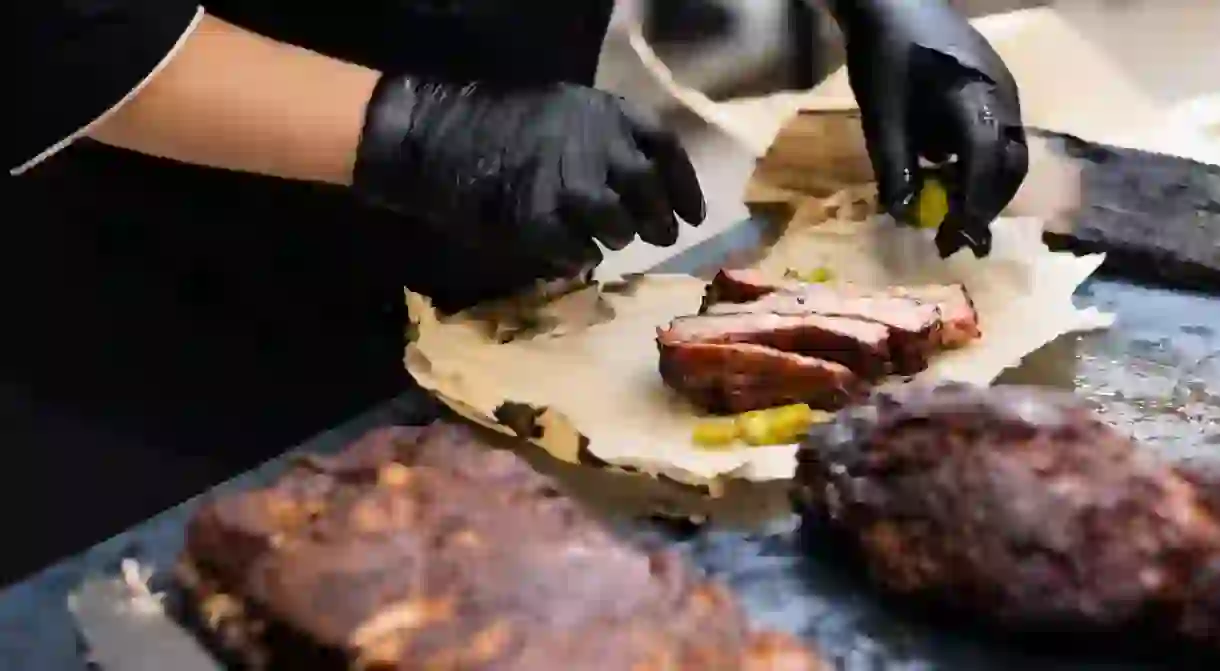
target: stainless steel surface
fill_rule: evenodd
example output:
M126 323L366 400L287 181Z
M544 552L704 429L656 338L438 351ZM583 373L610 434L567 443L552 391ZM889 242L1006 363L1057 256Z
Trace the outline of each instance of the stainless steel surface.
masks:
M120 669L127 671L216 671L221 667L190 633L183 630L163 613L153 609L132 592L131 585L121 578L96 577L83 583L71 596L70 602L80 633L85 655L91 663L102 669Z
M1158 668L1159 658L1131 662L1126 649L1061 652L1029 647L974 630L968 622L930 620L921 613L898 610L875 595L834 548L801 538L795 517L788 510L784 488L735 483L720 500L711 500L679 485L555 462L533 448L506 441L542 470L556 476L577 496L614 520L627 534L672 546L735 589L756 622L797 633L818 646L843 669L957 669L1066 671ZM1153 289L1096 279L1079 292L1079 302L1117 312L1119 320L1108 332L1062 338L1030 356L1022 366L1007 373L1001 382L1038 384L1073 389L1092 401L1105 417L1143 440L1148 449L1172 461L1220 458L1220 298ZM77 619L97 656L113 660L108 671L139 671L150 657L176 669L205 662L195 650L130 638L142 626L152 633L154 624L122 623L126 593L88 584L97 606ZM715 267L768 236L772 226L754 219L663 264L658 270L688 272ZM161 535L150 554L164 568L175 550L188 509L166 513L173 517L134 535ZM715 527L645 523L640 517L659 509L673 516L716 522ZM355 427L328 436L328 450L338 445L338 434L354 436ZM268 479L271 470L243 482L245 487ZM163 620L155 628L176 626Z
M1119 321L1115 329L1083 338L1073 360L1064 363L1075 370L1074 381L1078 393L1091 400L1103 416L1138 438L1148 448L1169 459L1220 459L1220 298L1150 289L1108 281L1094 281L1081 291L1081 300L1118 313Z
M930 624L923 616L894 610L872 595L830 547L801 545L783 488L736 484L714 502L675 484L558 463L526 445L511 444L541 469L557 476L574 493L618 521L625 533L647 537L685 552L693 562L733 586L756 621L798 633L819 646L844 669L1042 669L1134 668L1122 662L1122 654L1067 658L1031 651L966 630L966 624ZM1079 302L1115 312L1119 322L1109 331L1060 339L1028 357L1022 366L1006 374L1002 380L1071 388L1092 401L1104 417L1140 438L1148 449L1170 460L1220 459L1220 298L1147 288L1106 280L1092 280L1079 292ZM126 593L87 580L116 576L119 558L134 557L164 572L180 548L183 527L196 502L189 502L0 594L0 640L0 667L46 671L79 671L83 663L73 647L81 634L110 671L133 671L144 668L189 669L188 663L204 663L197 650L173 644L176 634L155 632L174 625L166 621L124 622ZM659 265L659 271L700 273L749 258L742 253L774 235L775 227L760 219L743 222ZM419 394L409 394L299 448L309 452L330 452L378 423L418 421L425 403ZM718 523L711 529L641 523L639 516L655 510ZM218 490L260 486L275 477L287 461L287 456L228 483ZM85 601L78 601L76 624L65 611L68 592L83 585Z

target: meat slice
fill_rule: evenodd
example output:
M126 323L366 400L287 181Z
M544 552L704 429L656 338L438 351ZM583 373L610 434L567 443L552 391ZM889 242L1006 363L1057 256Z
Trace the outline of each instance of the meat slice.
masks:
M844 365L815 357L782 351L761 345L740 343L723 344L658 340L661 377L667 385L704 409L714 413L736 413L802 402L816 409L837 409L859 396L866 388L864 381Z
M855 295L839 292L837 287L806 284L798 290L772 293L749 303L722 303L709 306L706 310L707 315L749 314L808 315L812 314L869 321L884 326L888 332L887 348L891 354L893 372L905 375L915 374L926 368L930 358L940 345L942 321L938 307L911 298L883 295Z
M882 324L855 319L806 314L751 313L747 314L721 314L680 317L672 321L668 329L659 331L658 340L668 343L692 342L725 344L738 343L763 345L785 351L813 356L842 364L867 379L877 379L890 371L890 330Z
M900 287L877 291L850 284L831 285L790 280L772 281L753 270L721 270L709 285L699 315L676 318L667 328L657 330L662 359L662 376L669 385L706 408L724 412L806 400L821 409L833 409L869 383L891 373L913 375L925 370L936 351L963 345L980 336L977 315L968 294L961 285ZM836 386L822 391L812 386L833 380ZM842 366L855 375L845 377Z
M922 302L934 304L939 308L942 324L940 335L940 346L947 349L955 349L966 345L982 336L977 312L972 299L963 285L959 284L929 285L910 287L892 287L886 290L891 295L916 299Z
M1153 461L1130 440L1101 421L1075 397L1028 387L906 386L877 391L867 402L841 411L832 423L814 427L798 453L797 498L807 513L829 523L858 547L877 582L894 591L944 603L1022 630L1101 633L1152 628L1204 644L1204 648L1220 652L1220 517L1203 490L1204 476L1184 477L1175 469Z
M678 671L818 671L825 668L811 652L782 634L752 632L742 611L725 588L701 577L671 552L646 552L618 538L516 455L487 447L466 428L441 424L426 428L390 428L373 431L336 457L309 460L270 487L206 502L191 522L179 574L210 629L252 669L267 671L390 671L396 669L494 669L502 671L634 671L651 668Z
M927 336L924 324L931 319L930 311L936 307L935 347L959 348L981 336L977 312L965 287L959 284L894 287L878 290L845 283L829 285L789 280L776 281L768 279L758 271L724 269L717 274L706 291L702 311L712 313L726 313L744 310L781 310L859 316L880 321L905 332ZM731 303L747 303L746 307L736 307Z

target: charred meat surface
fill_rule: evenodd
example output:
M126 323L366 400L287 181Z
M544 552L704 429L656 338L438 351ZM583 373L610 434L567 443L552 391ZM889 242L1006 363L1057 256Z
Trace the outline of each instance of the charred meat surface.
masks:
M774 293L748 303L712 305L707 309L706 316L734 314L829 315L869 322L884 328L893 371L899 374L914 374L926 368L930 357L940 347L942 324L937 306L922 304L912 299L889 296L853 296L834 288L810 285L801 292Z
M641 671L645 669L807 671L824 668L813 655L785 635L752 633L728 591L697 576L671 553L649 553L618 539L514 454L486 448L468 428L439 424L424 428L390 428L373 431L338 456L306 460L271 487L207 502L191 522L179 573L206 625L252 669L449 669Z
M689 342L667 343L661 339L659 370L664 382L697 405L713 413L728 414L798 403L803 403L815 409L839 409L865 391L864 382L852 371L841 364L814 357L779 350L761 345L737 343L726 344Z
M747 314L696 315L676 318L665 331L658 333L658 341L680 347L684 343L729 344L752 344L765 346L786 352L810 355L842 364L865 378L876 379L888 373L890 368L889 329L880 324L855 319L808 314L753 313Z
M1029 387L905 386L877 390L867 402L841 411L832 423L814 427L798 453L797 498L805 511L846 535L860 551L877 583L890 590L971 611L1018 630L1105 632L1148 629L1200 642L1208 649L1220 651L1220 518L1200 479L1151 460L1131 440L1104 424L1075 397Z
M790 403L806 403L817 409L834 410L855 397L870 384L890 374L909 376L926 370L934 353L967 344L981 336L977 316L967 292L959 285L935 285L868 290L856 285L811 283L795 280L770 281L754 270L721 270L708 287L699 314L679 317L656 332L662 379L672 388L710 413L741 412Z
M879 321L912 337L917 334L929 338L928 328L936 328L935 338L937 346L949 348L961 347L982 336L977 313L967 290L960 284L891 287L881 292L849 284L822 285L790 280L773 281L754 270L723 269L717 273L706 291L703 304L703 311L724 313L748 310L814 312L822 314L851 314ZM752 304L744 308L734 304Z
M922 302L935 305L939 309L942 326L940 333L940 344L943 348L952 349L964 346L982 337L982 333L974 304L964 286L957 284L948 285L930 285L911 287L893 287L888 290L894 296L915 299Z

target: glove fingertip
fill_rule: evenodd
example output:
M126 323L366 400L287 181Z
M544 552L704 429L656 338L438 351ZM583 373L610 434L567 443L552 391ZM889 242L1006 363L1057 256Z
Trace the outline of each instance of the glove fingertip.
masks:
M951 217L944 221L936 231L935 242L938 252L941 258L947 258L951 256L965 245L965 241L962 236L960 227L957 222Z
M935 237L935 243L939 256L943 259L949 258L965 245L958 235L948 233L942 228Z
M678 216L688 224L695 227L700 226L707 218L707 203L700 187L696 192L682 194L674 198L674 209Z
M1015 183L1011 185L1014 195L1028 174L1030 161L1028 146L1022 129L1018 129L1007 137L1004 159L1004 170Z
M965 240L976 258L984 258L990 255L992 248L992 236L988 227L974 232Z
M670 247L676 244L679 234L679 224L671 212L669 217L658 221L653 225L641 227L640 236L641 240L651 245L659 247Z
M935 243L941 258L948 258L964 247L968 247L976 258L984 258L990 255L992 248L992 236L989 226L985 225L979 226L968 225L963 223L959 215L955 215L951 213L949 218L940 226L935 237Z
M915 166L907 160L908 156L907 152L897 152L881 147L872 152L874 167L878 189L878 204L882 211L905 223L912 223L917 189L917 174Z
M661 127L655 127L648 131L641 131L637 124L633 133L637 150L655 166L656 173L675 212L685 221L693 226L701 224L706 217L706 198L694 164L677 135Z
M561 200L561 212L564 222L574 230L583 231L612 251L618 251L629 245L635 237L637 232L634 224L624 209L618 196L611 191L587 188L573 190L564 194Z
M907 186L890 190L879 190L879 203L883 211L891 216L897 221L908 224L916 224L915 203L915 189Z

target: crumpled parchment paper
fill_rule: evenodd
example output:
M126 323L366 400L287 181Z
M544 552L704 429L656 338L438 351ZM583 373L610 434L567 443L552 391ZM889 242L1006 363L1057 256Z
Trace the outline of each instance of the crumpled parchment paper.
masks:
M584 288L556 299L535 315L485 308L452 316L439 315L424 296L408 293L412 338L404 361L416 380L456 412L494 430L527 438L562 461L624 468L714 488L726 477L762 481L790 478L795 468L795 445L711 450L693 445L690 436L700 414L663 385L657 371L656 329L676 316L697 312L706 282L685 275L637 275ZM966 285L976 302L984 337L970 347L940 356L922 377L987 383L1060 334L1106 327L1113 317L1072 305L1071 294L1101 263L1101 256L1081 257L1049 251L1040 241L1041 225L1037 220L1014 218L996 222L993 256L980 260L964 251L944 261L938 258L930 241L905 248L925 250L925 258L888 259L882 252L898 229L885 219L868 214L868 189L806 203L756 267L780 277L787 268L827 268L836 279L875 286L958 281Z

